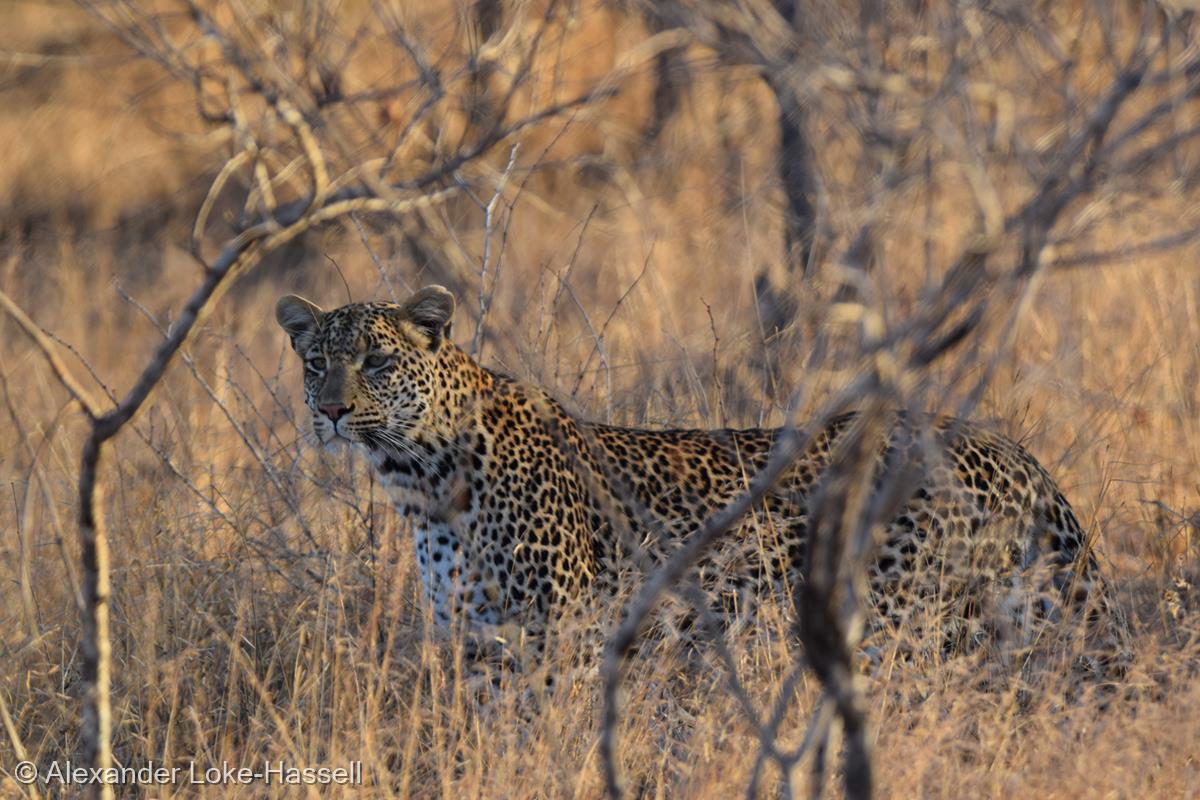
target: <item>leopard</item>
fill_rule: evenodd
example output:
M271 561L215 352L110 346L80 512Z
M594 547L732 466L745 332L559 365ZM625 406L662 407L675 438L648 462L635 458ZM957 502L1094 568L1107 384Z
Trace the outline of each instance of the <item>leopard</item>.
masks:
M607 601L679 552L713 516L746 495L789 433L805 444L742 521L697 562L691 571L721 619L750 619L766 596L798 597L814 514L840 451L866 423L863 413L848 410L808 428L647 429L590 421L572 412L549 391L482 365L452 340L455 296L436 284L417 291L403 302L354 302L328 311L294 294L279 298L275 316L302 362L304 398L315 437L324 446L349 446L366 457L397 513L411 524L421 590L437 627L472 631L519 630L537 642L557 619ZM1088 606L1108 597L1093 543L1051 475L1022 445L982 424L947 416L889 411L874 456L876 489L884 484L884 465L900 466L887 523L878 526L867 574L871 627L896 625L935 606L949 612L941 617L978 636L984 601L1008 609L1008 619L1050 618L1065 608Z

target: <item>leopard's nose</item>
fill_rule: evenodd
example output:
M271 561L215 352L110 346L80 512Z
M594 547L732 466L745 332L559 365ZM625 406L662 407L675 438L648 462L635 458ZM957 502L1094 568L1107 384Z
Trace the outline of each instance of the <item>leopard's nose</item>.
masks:
M318 406L319 410L336 423L339 418L353 410L353 407L340 403L332 403L330 404L322 404Z

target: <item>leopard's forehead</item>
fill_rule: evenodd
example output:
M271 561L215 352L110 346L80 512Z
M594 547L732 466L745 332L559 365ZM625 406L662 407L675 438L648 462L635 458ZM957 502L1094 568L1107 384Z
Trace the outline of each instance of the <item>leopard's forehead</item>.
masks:
M390 303L374 302L349 304L325 313L315 343L329 356L351 356L372 350L386 349L391 351L407 341L399 327L399 307Z

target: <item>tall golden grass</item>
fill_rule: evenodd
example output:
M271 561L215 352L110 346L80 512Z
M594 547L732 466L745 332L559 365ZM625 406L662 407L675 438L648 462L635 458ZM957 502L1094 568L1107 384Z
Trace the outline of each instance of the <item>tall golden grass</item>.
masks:
M119 764L257 765L267 758L301 766L362 761L367 786L346 796L597 797L604 790L598 762L599 686L584 669L531 709L519 684L480 706L454 642L434 628L419 599L407 524L392 513L361 461L316 451L305 439L299 368L269 313L278 294L298 291L325 305L398 295L437 280L461 292L456 339L471 343L479 320L481 221L466 203L419 223L354 221L316 232L239 281L102 464L113 561L114 755ZM1200 795L1200 679L1200 286L1193 245L1043 274L976 409L1039 456L1098 539L1102 562L1133 625L1136 655L1120 690L1069 691L1070 669L1052 666L981 689L973 657L881 664L868 679L870 722L880 796L1186 797ZM519 157L557 164L530 181L513 210L482 339L482 361L545 386L580 414L626 424L710 427L776 424L793 389L806 386L809 409L851 377L836 357L808 364L812 335L843 276L832 263L802 283L783 268L773 100L752 67L718 65L712 51L693 43L684 52L691 71L672 116L654 123L656 77L649 66L633 71L617 98L520 138ZM71 6L23 0L0 8L0 286L58 340L74 373L101 394L129 386L200 274L185 242L223 146L198 122L193 93L148 60L138 60L94 17ZM7 321L0 324L0 632L0 794L33 796L11 778L17 760L64 761L79 752L78 553L73 509L83 424L35 350ZM641 796L722 797L744 791L759 748L715 661L659 640L634 657L622 712L621 767ZM931 190L914 190L890 208L874 277L885 318L904 319L972 230L959 168L937 163ZM536 75L545 92L567 92L607 73L652 33L644 18L623 7L585 3L555 62ZM831 123L813 143L834 211L851 219L870 202L857 143ZM1129 243L1131 230L1194 219L1194 188L1164 180L1157 198L1086 232L1094 250ZM750 694L765 705L777 693L791 658L779 643L750 635L734 649ZM761 272L793 282L801 308L790 330L766 343L753 283ZM429 53L453 47L464 14L433 4L404 4ZM348 68L347 81L369 87L391 51L378 38ZM999 44L991 78L1021 99L1030 78ZM797 744L820 687L806 681L786 730ZM368 122L394 132L410 105L384 98ZM206 789L233 797L292 796L291 788L257 784ZM367 4L345 3L336 19L341 34L371 13ZM940 383L933 410L955 409L967 387ZM1061 4L1056 35L1079 23L1082 5ZM147 788L146 796L192 796L195 785ZM447 111L437 135L450 140L465 123ZM1004 201L1021 199L1021 176L1004 175ZM503 146L487 157L498 171L511 155ZM1080 46L1102 76L1102 55ZM569 639L554 663L572 663Z

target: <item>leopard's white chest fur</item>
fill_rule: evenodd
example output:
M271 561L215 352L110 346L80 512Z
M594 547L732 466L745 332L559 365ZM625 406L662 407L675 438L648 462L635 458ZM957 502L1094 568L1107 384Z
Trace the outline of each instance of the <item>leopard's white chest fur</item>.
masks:
M464 578L464 560L461 544L450 524L414 519L413 526L417 563L425 596L432 607L436 623L448 627L462 591Z
M477 519L473 510L460 504L461 495L456 489L462 483L452 478L433 486L410 473L388 468L388 456L375 452L372 456L376 467L380 469L387 493L396 510L411 520L417 564L424 596L432 609L435 621L439 626L450 627L457 616L472 627L499 623L503 615L496 601L500 594L486 565L473 562L478 557L470 536Z

